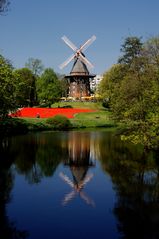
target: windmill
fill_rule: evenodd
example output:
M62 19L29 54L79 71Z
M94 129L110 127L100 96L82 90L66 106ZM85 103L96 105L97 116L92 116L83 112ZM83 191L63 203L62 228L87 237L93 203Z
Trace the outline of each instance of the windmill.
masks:
M66 36L63 36L62 39L66 44L68 46L72 49L74 53L65 61L59 66L61 70L62 69L68 65L73 59L74 61L73 66L71 71L69 75L68 75L64 77L68 79L69 85L69 97L71 97L75 99L82 99L82 97L86 97L90 96L90 79L94 78L95 76L96 75L91 75L88 70L88 67L93 69L93 64L87 59L83 52L95 41L96 37L94 34L90 39L89 39L81 46L79 48L74 45Z

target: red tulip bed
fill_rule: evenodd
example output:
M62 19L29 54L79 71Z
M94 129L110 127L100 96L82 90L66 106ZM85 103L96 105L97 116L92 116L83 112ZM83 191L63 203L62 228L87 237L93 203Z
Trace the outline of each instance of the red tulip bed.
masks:
M62 115L67 117L68 118L74 118L74 115L78 113L94 112L94 110L88 109L70 108L31 108L27 107L29 108L23 108L19 109L16 113L11 114L12 117L19 117L36 118L38 117L43 118L47 118L54 117L56 115Z

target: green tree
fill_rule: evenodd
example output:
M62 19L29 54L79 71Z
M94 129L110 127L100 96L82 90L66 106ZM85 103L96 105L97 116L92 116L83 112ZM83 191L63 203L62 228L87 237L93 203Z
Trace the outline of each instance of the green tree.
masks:
M68 93L69 86L68 82L66 78L63 78L60 80L62 92L62 97L67 97Z
M135 143L139 143L143 144L147 148L154 147L158 147L157 138L158 140L159 129L158 124L159 120L157 120L159 113L159 106L158 102L159 96L159 90L158 77L154 68L153 65L148 64L146 58L141 57L135 60L126 74L118 87L114 88L113 96L111 104L111 108L115 117L119 119L124 121L128 127L127 135L122 139L128 139Z
M39 59L29 58L27 64L26 62L25 67L30 69L33 73L35 76L39 76L41 74L44 69L44 67L41 60Z
M139 143L143 144L147 148L159 148L159 67L158 63L159 55L159 43L158 38L154 38L149 40L142 45L139 38L133 37L135 38L127 38L124 43L122 47L123 57L119 59L120 64L112 67L109 71L105 73L104 78L99 88L102 96L109 99L109 105L114 117L118 120L123 121L128 129L122 137L124 139L130 140L135 143Z
M47 68L38 80L37 82L38 94L38 99L41 105L43 103L48 106L51 107L51 103L52 104L57 101L58 101L61 96L62 89L61 88L61 84L56 75L53 69L49 68Z
M3 118L7 116L10 111L14 111L16 108L16 89L15 78L13 72L13 68L12 66L7 59L5 59L1 54L0 56L0 119L1 117Z
M144 43L143 48L142 54L146 57L148 58L149 64L153 65L157 70L158 72L159 70L159 36L155 37L153 37L149 39Z
M142 45L143 45L141 41L141 38L135 37L127 37L124 42L121 48L121 52L123 53L123 56L120 57L118 61L118 63L130 65L133 62L134 58L138 57L140 54L142 49Z
M67 97L68 93L69 85L68 81L65 77L65 75L57 73L56 74L56 75L61 84L62 93L61 96L63 97Z
M149 66L147 66L147 61L142 58L140 59L138 58L132 65L131 67L126 73L122 80L118 86L119 87L114 88L113 95L112 104L112 108L113 112L117 115L115 116L122 119L139 120L145 120L146 114L150 108L152 109L154 103L151 98L152 96L152 89L153 79L155 76L155 74L153 74L153 69ZM149 78L151 74L151 80L150 82Z
M28 106L28 104L31 108L36 102L36 78L32 71L27 68L23 68L14 71L14 74L17 80L16 89L16 98L18 106Z
M118 86L123 78L125 74L125 66L121 64L115 64L117 65L113 65L103 76L103 78L98 88L98 92L104 101L108 101L110 105L114 92L114 88Z

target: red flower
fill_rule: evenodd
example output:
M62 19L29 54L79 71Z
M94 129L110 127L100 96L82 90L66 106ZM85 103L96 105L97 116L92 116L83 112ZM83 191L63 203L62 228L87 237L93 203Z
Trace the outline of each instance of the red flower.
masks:
M21 108L23 109L19 109L16 113L11 114L12 117L25 117L36 118L34 117L43 118L48 118L53 117L58 114L66 116L68 118L73 118L75 114L80 113L90 112L94 112L94 110L88 109L68 108L70 109L62 108Z

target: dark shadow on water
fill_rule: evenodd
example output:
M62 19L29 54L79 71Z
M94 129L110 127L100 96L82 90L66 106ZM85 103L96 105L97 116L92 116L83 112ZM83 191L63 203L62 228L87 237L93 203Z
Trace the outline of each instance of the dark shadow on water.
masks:
M0 143L0 238L5 239L24 239L28 237L29 233L25 230L17 229L16 224L13 220L10 220L7 214L6 210L7 204L11 202L12 198L11 197L11 192L14 185L14 175L11 169L11 166L14 160L14 155L12 158L9 151L10 146L10 142L6 139L3 139Z

